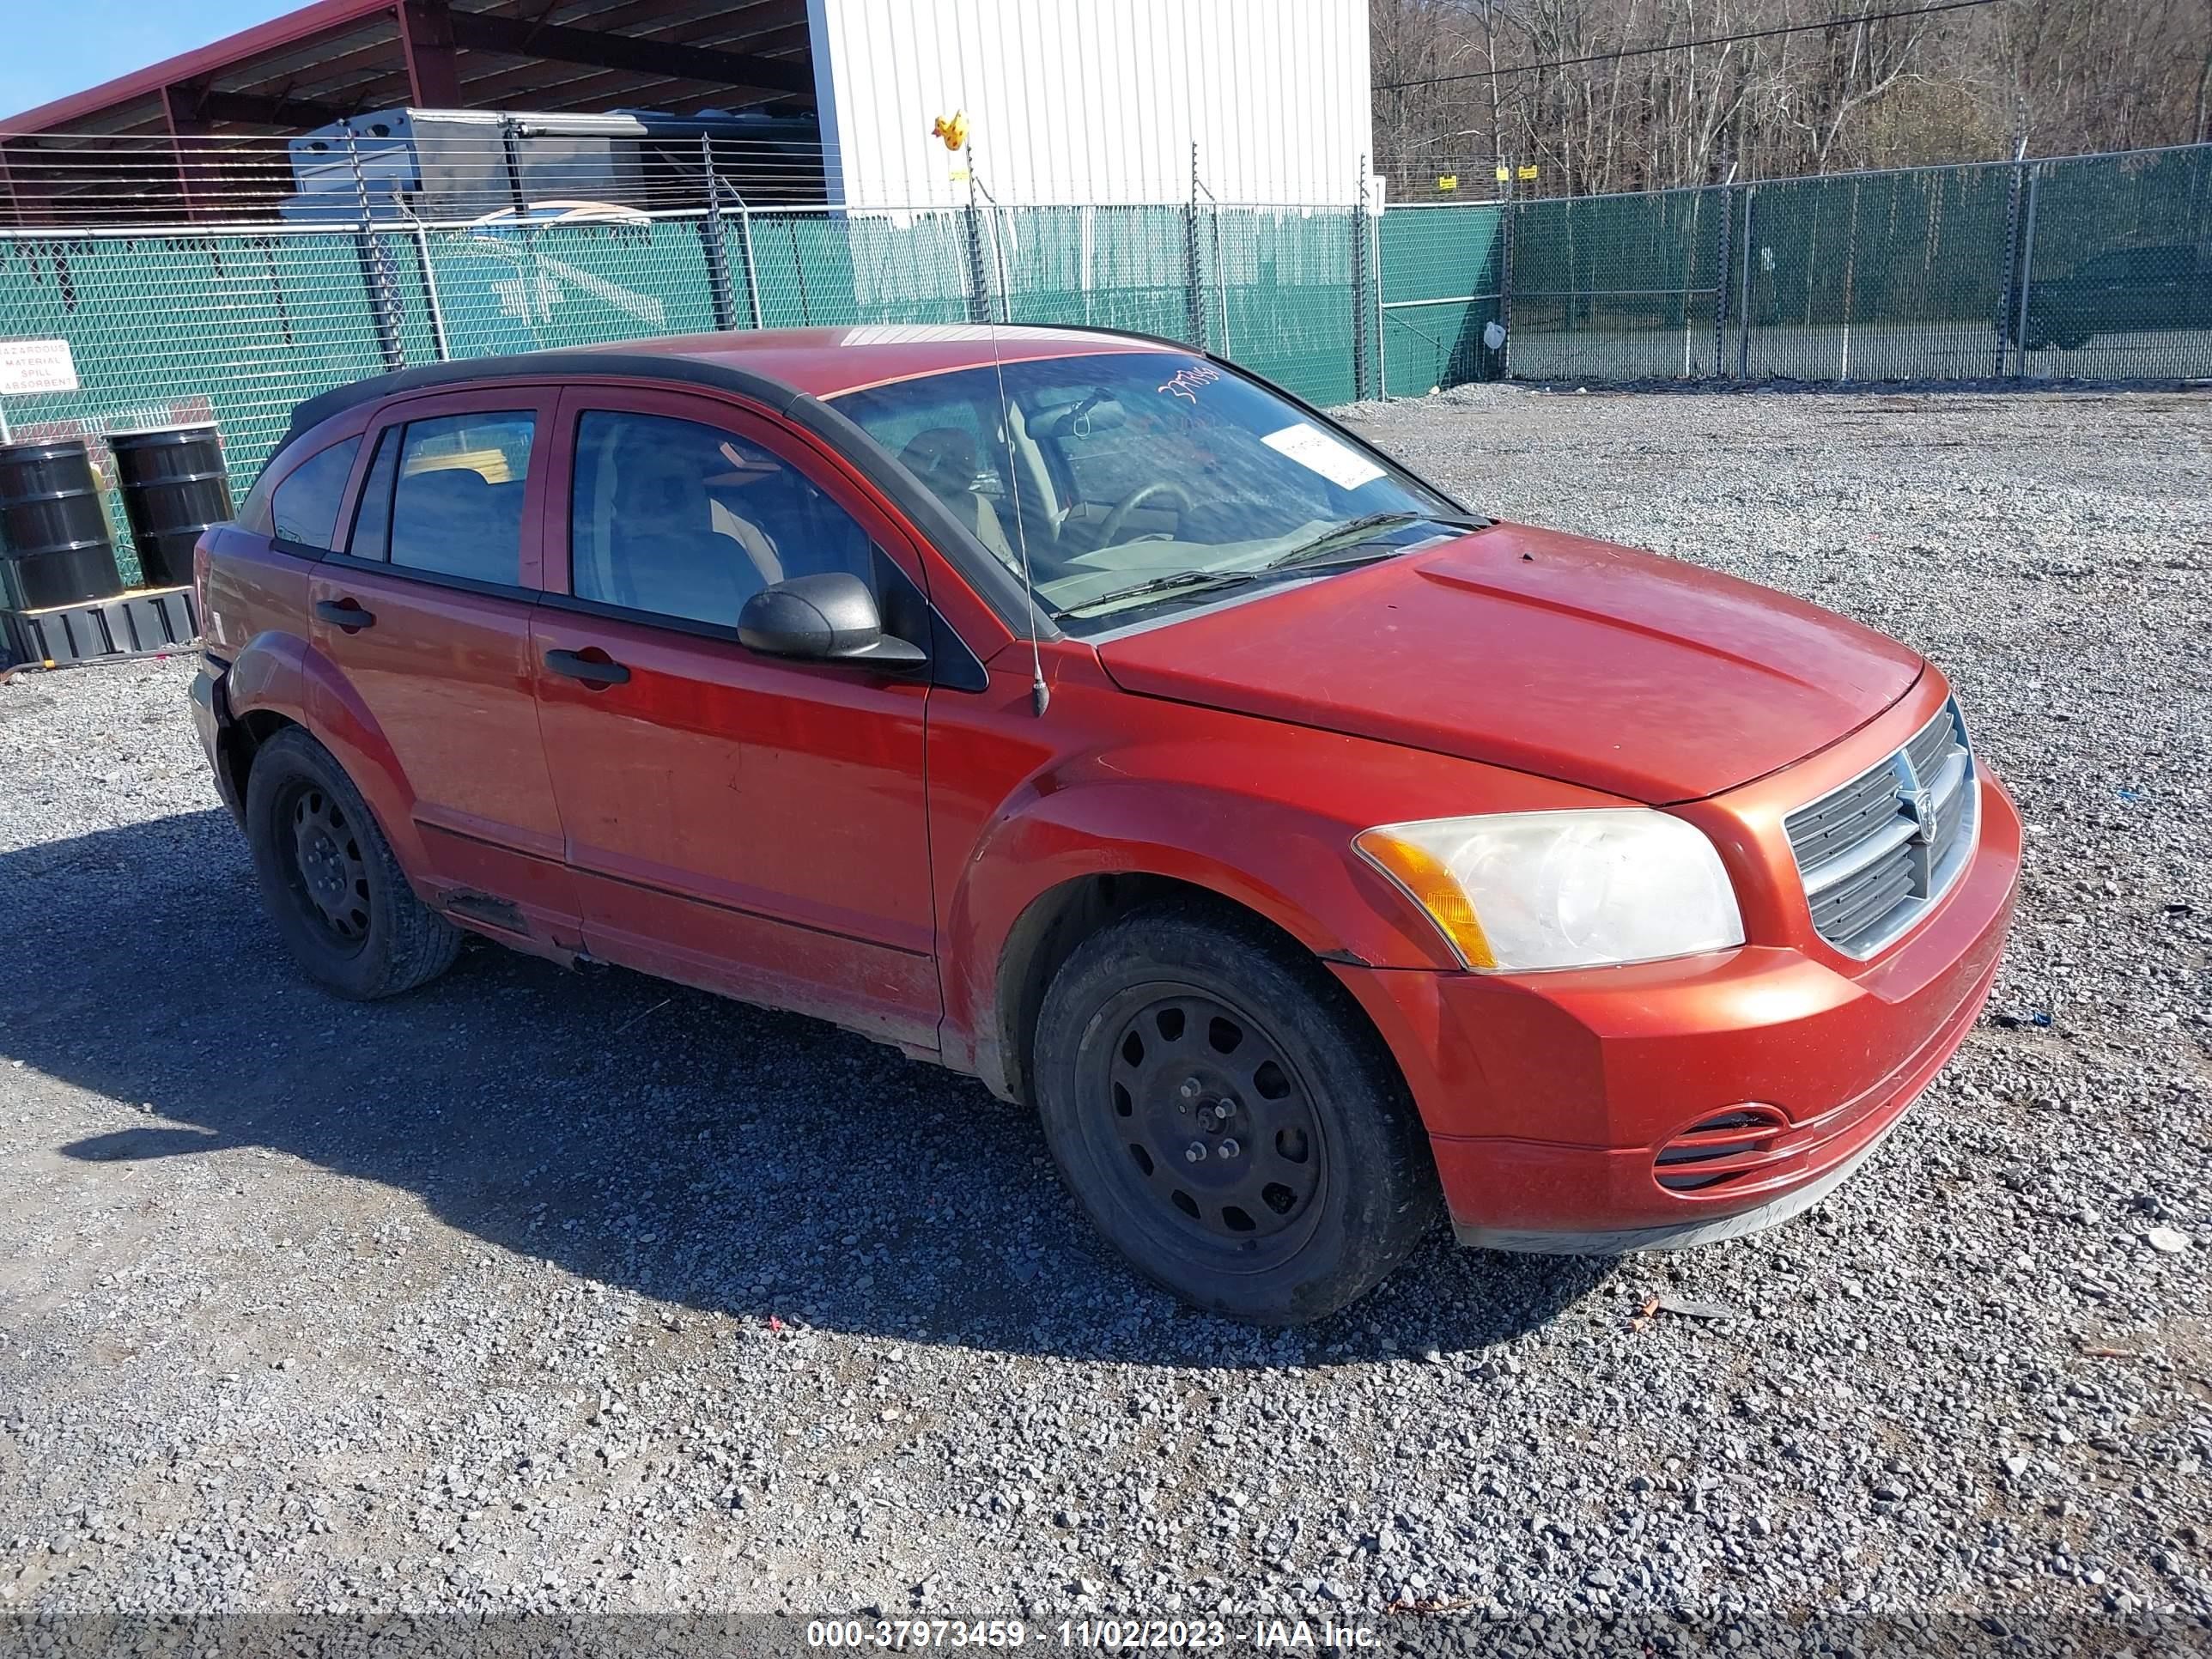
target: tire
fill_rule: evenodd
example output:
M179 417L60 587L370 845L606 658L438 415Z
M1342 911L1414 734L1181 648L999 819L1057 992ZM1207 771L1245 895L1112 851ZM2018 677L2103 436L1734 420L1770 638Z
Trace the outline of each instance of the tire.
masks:
M1346 1306L1389 1275L1437 1219L1441 1204L1419 1117L1389 1054L1325 970L1255 927L1195 907L1176 905L1133 912L1084 940L1062 965L1047 992L1036 1030L1034 1079L1044 1133L1067 1185L1097 1231L1143 1275L1195 1307L1266 1326L1305 1323Z
M340 996L365 1001L402 994L436 976L452 964L461 949L463 934L416 897L367 805L334 757L302 730L291 727L275 735L255 752L248 775L246 820L252 860L267 908L289 950L311 978Z

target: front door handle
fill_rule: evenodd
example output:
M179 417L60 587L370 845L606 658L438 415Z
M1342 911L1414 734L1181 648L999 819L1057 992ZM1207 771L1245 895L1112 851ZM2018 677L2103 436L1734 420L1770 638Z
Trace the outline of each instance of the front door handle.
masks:
M626 666L610 659L593 647L586 653L556 650L546 653L545 665L552 672L580 681L589 687L599 688L628 682L631 673Z
M349 598L344 599L317 601L313 607L316 617L351 633L373 626L375 620L374 614L359 605L357 602Z

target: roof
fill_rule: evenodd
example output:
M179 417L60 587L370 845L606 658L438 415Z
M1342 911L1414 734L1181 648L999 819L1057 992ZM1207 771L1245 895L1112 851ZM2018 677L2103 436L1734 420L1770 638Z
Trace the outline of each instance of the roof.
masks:
M295 410L286 441L346 410L384 397L519 376L579 378L598 372L617 375L647 374L722 385L784 408L806 398L824 399L877 385L1005 363L1103 354L1188 352L1179 343L1139 334L1043 325L866 325L734 331L656 337L533 353L472 358L418 367L338 386L301 403Z
M1187 350L1176 343L1138 335L1054 326L965 325L860 325L707 333L615 343L583 350L675 356L732 368L769 379L814 397L826 398L875 385L1006 362L1110 353Z
M504 0L446 0L448 9L409 5L408 27L440 34L435 51L454 53L454 96L432 97L411 82L401 14L405 0L316 0L272 20L0 121L0 131L15 134L81 131L165 133L164 88L175 89L204 131L306 130L343 115L416 104L564 112L643 105L671 109L710 104L733 108L781 98L813 101L806 0L556 0L532 6L526 24ZM703 65L752 64L759 82L738 82ZM684 53L698 60L689 76L679 66Z

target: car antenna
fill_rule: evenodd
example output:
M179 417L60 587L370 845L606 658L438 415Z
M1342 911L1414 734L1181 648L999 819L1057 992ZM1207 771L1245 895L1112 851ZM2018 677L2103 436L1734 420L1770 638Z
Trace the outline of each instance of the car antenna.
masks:
M994 295L989 273L986 273L982 284L984 316L988 328L1000 404L999 431L1003 452L1007 498L1015 525L1033 673L1031 694L1034 714L1042 718L1048 708L1051 694L1042 671L1041 653L1024 516L1021 509L1011 435L1011 421L998 337ZM999 242L995 201L978 181L969 144L964 149L972 226L978 210L975 198L979 193L992 204L991 229L993 270L1000 276L1000 290L1002 294L1004 269ZM965 124L955 116L961 137L966 137Z

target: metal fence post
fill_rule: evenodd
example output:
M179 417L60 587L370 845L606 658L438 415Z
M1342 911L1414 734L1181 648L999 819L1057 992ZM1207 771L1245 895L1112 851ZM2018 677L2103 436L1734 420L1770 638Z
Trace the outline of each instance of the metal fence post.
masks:
M1388 387L1388 327L1390 316L1385 302L1386 228L1388 207L1386 203L1382 213L1376 215L1374 229L1373 283L1373 305L1377 398L1387 401L1390 395Z
M738 216L739 252L743 264L752 329L757 330L766 327L751 230L750 206L745 198L734 187L718 180L717 188L726 192L736 202Z
M1224 258L1220 204L1215 199L1210 206L1214 258L1215 284L1219 303L1221 333L1220 352L1223 356L1231 356L1231 343L1229 297L1229 281Z
M971 149L966 153L969 194L965 212L968 264L969 321L980 324L992 320L989 276L983 248L980 209Z
M1854 173L1851 183L1850 207L1847 227L1843 289L1843 325L1840 351L1839 382L1847 384L1850 379L1851 320L1854 302L1856 246L1856 231L1859 217L1862 176Z
M1733 244L1733 222L1734 192L1725 184L1721 190L1721 212L1717 248L1715 289L1715 379L1724 377L1725 335L1729 307L1729 285L1727 281L1727 265Z
M1500 353L1500 379L1510 380L1512 377L1511 361L1514 342L1512 309L1516 211L1513 198L1513 167L1510 162L1501 162L1500 223L1501 246L1498 279L1499 323L1504 337Z
M718 331L727 331L734 327L734 313L723 233L719 188L709 135L702 133L700 139L707 207L701 222L700 233L706 259L714 329Z
M1201 350L1207 346L1199 220L1199 145L1192 143L1190 180L1184 223L1186 270L1186 340Z
M1996 338L1993 378L2004 376L2008 353L2008 331L2018 298L2015 285L2020 279L2018 258L2022 207L2022 179L2025 168L2020 157L2015 157L2008 191L2007 229L1999 288L1998 310L1993 324Z
M2014 339L2015 349L2014 378L2023 377L2027 345L2030 300L2041 163L2030 165L2027 181L2015 316Z
M1736 379L1741 381L1747 380L1753 313L1751 297L1751 280L1753 231L1757 190L1755 184L1744 186L1743 232L1740 276L1739 308L1741 315Z
M1368 189L1367 157L1361 156L1358 188L1351 243L1353 400L1365 400L1369 378L1368 325Z
M349 121L340 123L359 215L357 246L380 351L388 371L405 367L404 343L399 325L400 314L396 281L389 256L376 230L365 175L361 164L356 137Z
M452 356L427 228L420 218L406 206L402 191L395 185L392 194L395 209L410 222L421 266L424 292L432 330L433 342L437 361L448 362Z

